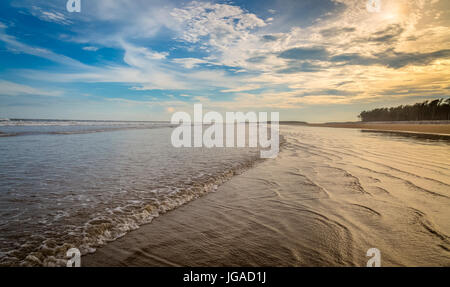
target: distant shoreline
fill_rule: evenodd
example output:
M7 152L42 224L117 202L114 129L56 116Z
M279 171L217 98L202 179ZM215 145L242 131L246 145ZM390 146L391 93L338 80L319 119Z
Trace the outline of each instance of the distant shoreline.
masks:
M410 133L428 134L435 135L443 135L450 136L450 121L427 121L419 122L413 121L415 122L358 122L330 123L316 124L297 122L281 122L281 124L291 125L294 124L315 127L347 128L360 129L391 132Z

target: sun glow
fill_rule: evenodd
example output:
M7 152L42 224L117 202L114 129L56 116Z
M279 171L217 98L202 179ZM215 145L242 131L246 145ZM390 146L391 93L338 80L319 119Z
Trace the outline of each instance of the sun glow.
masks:
M390 2L383 3L382 9L380 15L383 20L388 21L396 22L401 21L406 18L408 13L407 13L405 5L399 1L388 1Z

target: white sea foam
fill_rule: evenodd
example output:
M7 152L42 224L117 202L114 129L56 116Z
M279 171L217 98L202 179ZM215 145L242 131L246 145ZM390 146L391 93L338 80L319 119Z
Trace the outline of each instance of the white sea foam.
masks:
M5 156L0 159L0 188L2 192L0 197L0 232L0 240L5 243L0 246L0 265L51 266L64 266L66 250L75 247L85 254L138 228L164 213L216 189L223 181L227 180L237 172L252 165L258 158L256 149L193 149L177 150L170 145L170 127L143 129L124 129L116 132L71 134L66 136L49 137L44 134L36 134L30 141L28 137L13 137L0 141L0 148ZM49 127L49 132L55 132L58 127Z

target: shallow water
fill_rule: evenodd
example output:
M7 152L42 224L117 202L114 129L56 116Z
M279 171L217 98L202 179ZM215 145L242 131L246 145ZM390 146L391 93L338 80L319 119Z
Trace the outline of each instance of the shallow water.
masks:
M165 212L181 205L214 189L222 182L253 163L257 157L256 149L245 148L233 149L173 148L170 141L172 129L170 125L162 123L64 122L32 121L18 124L8 123L0 127L0 131L11 136L0 138L0 249L0 263L4 265L64 265L65 251L70 247L77 247L84 254L109 241L116 239Z
M370 248L380 249L382 266L450 266L449 218L450 206L450 146L448 141L439 139L386 133L365 132L349 129L316 128L297 126L282 126L281 130L286 142L277 158L264 161L221 185L216 192L195 200L186 205L158 218L151 224L147 225L100 249L94 254L83 257L81 262L86 266L313 266L365 266L370 258L365 255Z
M383 265L432 266L450 266L450 142L444 139L345 129L282 126L281 131L285 141L278 157L252 166L260 154L254 149L198 149L194 148L174 149L170 143L171 127L163 124L132 125L112 131L110 124L86 132L85 125L56 125L49 131L35 130L0 139L0 258L2 265L64 265L65 251L70 247L78 247L85 254L117 238L122 238L103 247L86 262L92 265L284 266L365 266L367 249L375 247L381 250ZM1 132L15 133L14 127L0 127ZM226 181L238 172L245 170L243 174ZM156 222L141 227L156 218ZM176 208L190 201L184 208ZM174 209L173 213L159 215ZM216 189L205 197L197 198Z
M286 155L295 159L297 163L290 165L299 184L312 185L316 191L314 196L309 192L301 196L314 199L305 204L308 210L313 211L326 222L335 225L333 229L343 234L339 240L344 243L340 248L342 263L348 265L360 264L363 260L355 255L363 252L372 247L382 250L385 261L388 265L425 266L448 266L450 262L450 176L450 142L448 137L423 136L344 129L322 128L324 129L286 127L284 134L288 143L286 147Z

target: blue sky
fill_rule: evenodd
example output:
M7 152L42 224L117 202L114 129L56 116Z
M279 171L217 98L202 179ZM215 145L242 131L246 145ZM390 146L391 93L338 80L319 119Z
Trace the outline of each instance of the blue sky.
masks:
M302 120L314 122L355 120L361 110L382 106L390 106L450 95L450 3L442 0L404 1L373 0L381 8L376 11L367 7L366 0L244 1L208 1L82 0L82 13L68 13L65 0L47 1L16 0L0 2L0 118L102 119L121 120L169 120L174 111L191 111L194 103L202 103L208 111L279 111L281 120Z

